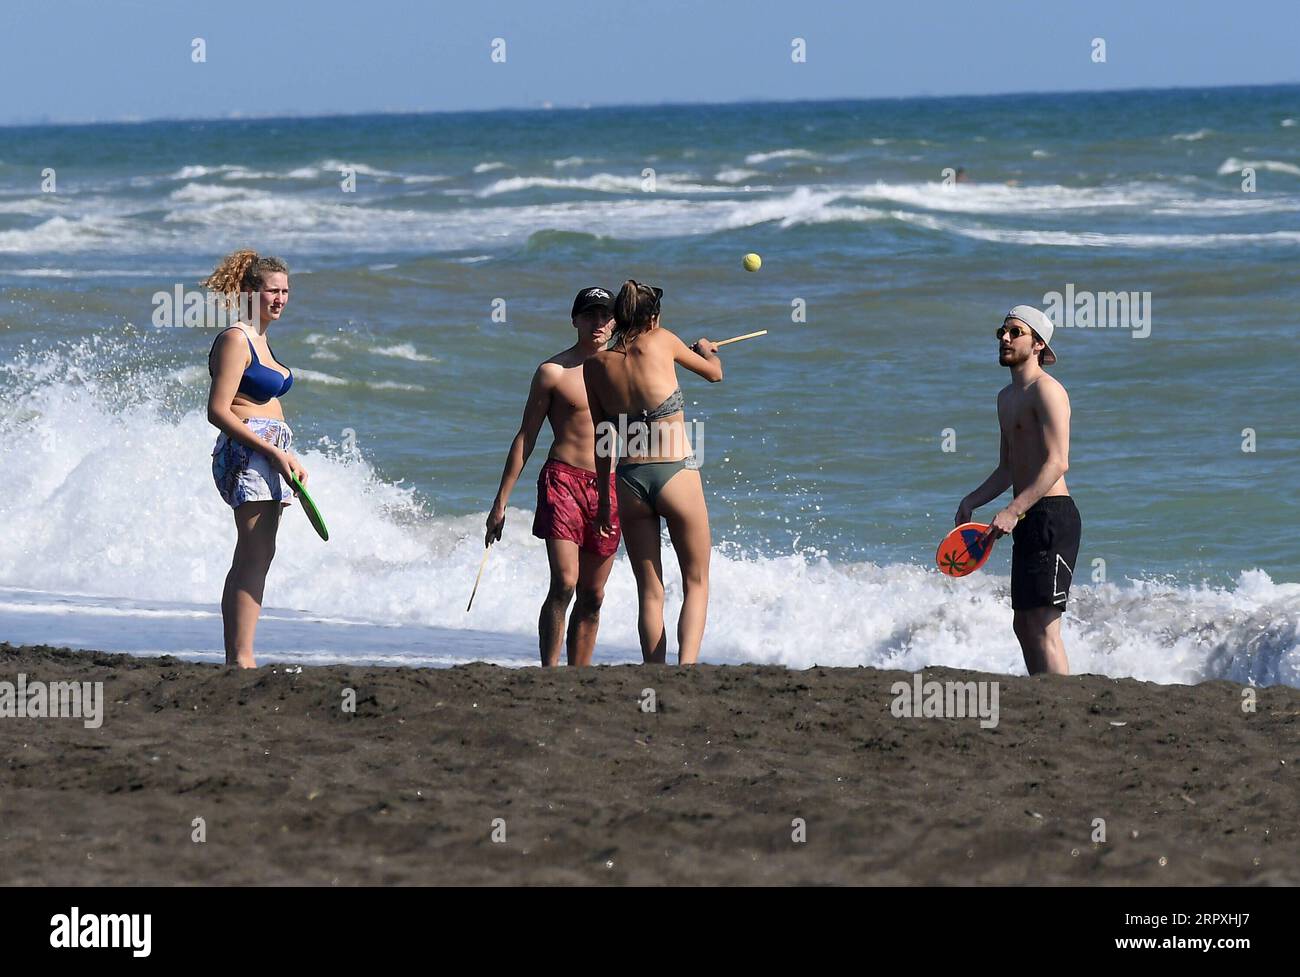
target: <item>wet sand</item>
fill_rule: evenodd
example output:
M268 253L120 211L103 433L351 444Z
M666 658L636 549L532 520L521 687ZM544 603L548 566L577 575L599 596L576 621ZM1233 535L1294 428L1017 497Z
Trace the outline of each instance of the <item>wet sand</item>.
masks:
M987 730L974 718L897 718L891 686L912 674L871 669L705 666L689 669L622 666L547 671L478 665L441 669L267 666L249 673L181 661L0 645L0 681L103 681L105 714L98 730L76 719L0 718L0 884L441 884L869 883L1293 884L1300 881L1300 689L1258 689L1255 713L1242 712L1242 689L1225 682L1169 687L1095 676L1032 679L927 668L925 680L997 681L1000 721ZM642 689L654 688L657 712L642 711ZM1094 843L1095 819L1104 819L1106 841ZM355 690L355 712L344 709L347 689ZM207 840L193 840L199 817Z

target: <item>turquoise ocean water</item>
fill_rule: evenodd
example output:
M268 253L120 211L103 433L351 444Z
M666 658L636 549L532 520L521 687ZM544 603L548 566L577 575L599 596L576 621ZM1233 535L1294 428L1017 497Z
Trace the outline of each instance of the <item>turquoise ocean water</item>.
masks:
M1073 398L1071 489L1085 518L1079 577L1066 632L1075 668L1170 682L1211 678L1300 684L1300 573L1295 532L1300 429L1294 338L1300 319L1300 87L1095 94L0 128L0 526L0 638L213 657L221 646L216 606L234 531L208 474L213 432L202 415L211 329L154 327L154 294L193 287L224 253L242 246L283 257L292 268L292 301L271 342L298 379L284 406L335 538L321 545L296 513L286 526L268 590L262 654L279 659L531 662L546 560L528 531L545 435L525 473L472 615L463 611L481 550L481 529L535 364L573 341L567 310L578 287L640 278L665 288L664 324L690 340L768 329L768 337L727 349L724 384L682 378L690 416L702 422L704 471L717 548L706 660L1020 669L1006 597L1009 546L973 579L949 582L932 570L933 552L959 501L996 463L995 393L1005 381L992 332L1009 306L1058 294L1130 293L1143 315L1058 329L1056 375ZM620 564L610 584L598 658L613 662L637 658L631 573ZM760 273L741 270L747 251L764 256Z

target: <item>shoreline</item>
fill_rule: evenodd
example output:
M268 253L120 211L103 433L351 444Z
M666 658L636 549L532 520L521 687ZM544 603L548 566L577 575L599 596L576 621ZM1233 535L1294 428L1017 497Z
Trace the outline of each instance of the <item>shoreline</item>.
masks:
M0 729L8 762L0 788L0 883L7 884L935 884L1294 884L1300 881L1300 779L1300 690L1279 686L1256 689L1257 712L1242 713L1242 689L1223 681L1172 687L1099 676L1034 678L927 669L924 680L997 683L1000 714L992 729L975 719L899 718L891 710L893 682L913 683L912 673L864 668L704 665L691 668L618 665L578 671L474 665L434 668L270 665L243 673L208 664L0 644L0 680L103 682L103 726L88 730L79 719L6 719ZM1093 844L1097 817L1106 820L1106 843ZM642 711L646 688L655 689L656 712ZM340 705L347 689L355 689L355 713Z

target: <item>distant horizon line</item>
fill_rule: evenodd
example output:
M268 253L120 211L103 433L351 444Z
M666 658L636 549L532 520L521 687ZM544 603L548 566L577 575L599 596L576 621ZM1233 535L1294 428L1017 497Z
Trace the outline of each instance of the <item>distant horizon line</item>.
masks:
M990 99L1035 96L1048 97L1284 88L1300 87L1300 81L1222 85L1178 85L1163 87L1143 87L990 92L958 94L928 94L865 96L834 96L789 99L744 97L725 101L679 101L588 103L584 102L559 104L544 100L538 104L459 109L392 108L343 111L296 112L285 110L254 114L235 111L222 115L202 115L188 116L162 115L146 117L124 116L115 118L61 119L44 116L0 121L0 128L80 127L190 122L232 122L358 118L378 116L422 116L538 112L575 112L635 109L717 107L753 105L776 105Z

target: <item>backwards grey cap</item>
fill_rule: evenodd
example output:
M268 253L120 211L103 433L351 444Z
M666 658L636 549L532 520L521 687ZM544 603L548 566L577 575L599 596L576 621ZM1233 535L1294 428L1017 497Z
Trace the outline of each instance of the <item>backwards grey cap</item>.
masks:
M1003 319L1014 318L1023 322L1036 332L1046 345L1043 356L1043 365L1051 365L1055 363L1057 358L1050 345L1055 326L1050 318L1046 314L1034 307L1027 305L1017 305L1007 312Z

